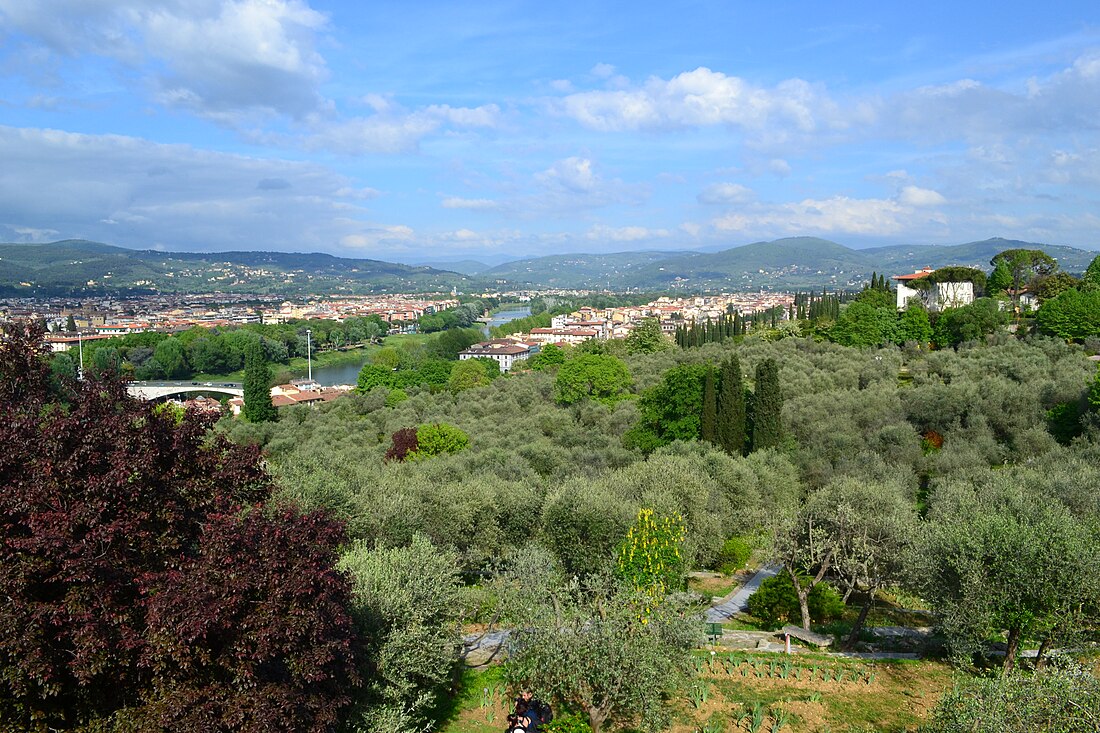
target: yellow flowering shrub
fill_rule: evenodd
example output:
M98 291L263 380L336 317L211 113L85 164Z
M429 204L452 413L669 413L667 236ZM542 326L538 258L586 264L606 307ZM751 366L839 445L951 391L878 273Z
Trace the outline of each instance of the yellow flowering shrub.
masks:
M617 566L619 573L637 589L642 590L655 597L661 597L669 592L681 588L683 580L683 549L686 533L684 519L678 514L671 516L660 516L653 509L643 508L638 513L635 523L629 530L620 547Z

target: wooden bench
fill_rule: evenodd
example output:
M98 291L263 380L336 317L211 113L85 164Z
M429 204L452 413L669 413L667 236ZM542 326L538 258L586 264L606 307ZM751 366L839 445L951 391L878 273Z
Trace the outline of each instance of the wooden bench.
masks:
M789 644L789 638L793 637L812 645L819 647L825 647L829 646L834 642L832 637L806 630L798 626L790 625L786 625L778 632L783 635Z

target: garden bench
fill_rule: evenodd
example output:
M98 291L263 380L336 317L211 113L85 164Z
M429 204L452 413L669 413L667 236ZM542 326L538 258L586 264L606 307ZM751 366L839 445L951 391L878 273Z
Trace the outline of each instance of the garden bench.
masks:
M789 651L789 641L791 637L795 638L818 647L825 647L829 646L834 642L832 637L806 630L798 626L790 625L786 625L778 632L783 635Z

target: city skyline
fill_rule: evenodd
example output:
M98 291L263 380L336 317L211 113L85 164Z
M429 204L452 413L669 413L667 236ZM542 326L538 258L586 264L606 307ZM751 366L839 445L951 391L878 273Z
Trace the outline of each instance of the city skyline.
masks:
M294 0L121 0L114 2L0 0L0 233L0 241L33 242L82 237L127 247L198 251L270 249L405 261L633 250L710 250L787 236L819 236L853 246L960 243L995 236L1097 249L1100 245L1100 8L1090 3L1006 3L994 14L975 3L930 3L906 9L859 2L840 10L802 1L767 8L748 3L538 4L527 2L372 4Z

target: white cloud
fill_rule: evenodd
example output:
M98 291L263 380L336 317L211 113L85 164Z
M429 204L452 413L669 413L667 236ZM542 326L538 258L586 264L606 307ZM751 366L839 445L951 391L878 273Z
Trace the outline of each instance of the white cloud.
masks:
M771 172L778 176L783 177L790 175L792 169L789 163L785 160L781 158L773 158L768 163L768 167Z
M452 107L448 105L433 105L426 108L424 114L435 117L457 127L474 127L493 128L499 124L500 110L496 104L489 104L474 108L458 107Z
M740 184L732 183L717 183L709 186L698 195L699 202L705 204L720 204L743 203L754 199L755 195L752 190Z
M551 167L536 175L536 179L544 184L552 186L559 186L575 193L582 193L594 191L599 182L599 178L592 169L592 161L586 158L573 156L554 163Z
M671 233L666 229L652 229L641 226L633 226L613 227L601 224L592 226L585 235L588 240L622 242L637 242L651 239L668 237Z
M443 199L441 203L441 207L452 209L483 210L490 210L499 208L499 202L489 199L472 199L450 196Z
M841 129L848 126L850 119L857 119L868 114L862 104L845 111L820 87L799 79L785 81L770 89L755 86L741 78L700 67L667 80L652 76L642 87L620 90L579 92L562 98L560 110L586 127L602 131L655 130L721 125L735 126L774 138L786 138L792 130L804 134L816 131Z
M38 228L14 225L8 225L8 229L17 235L17 241L24 242L44 242L56 239L60 233L58 230L50 228Z
M600 62L593 66L590 72L593 76L604 79L612 77L615 73L616 67L610 64Z
M915 207L924 207L941 205L946 203L946 198L936 191L911 185L902 188L898 197L898 201L903 205Z
M0 227L23 228L28 232L54 230L50 237L83 237L131 247L147 247L159 241L171 248L194 250L264 248L294 251L327 251L344 236L364 230L363 189L325 167L316 164L211 152L185 145L166 145L118 135L84 135L53 130L0 128L0 214Z
M311 124L312 130L306 138L306 146L311 149L322 149L353 155L372 153L402 153L415 151L424 138L445 128L488 128L498 125L500 109L494 104L470 108L435 105L419 110L407 112L398 105L380 96L374 96L371 106L378 111L374 115L348 118L326 119L314 116Z
M389 225L378 227L372 227L358 233L346 235L340 239L340 244L344 247L350 249L364 249L375 250L385 247L394 247L401 248L415 239L415 232L412 228L405 225Z
M317 35L327 27L327 17L301 0L111 0L46 0L30 3L13 0L0 0L0 11L8 25L45 44L62 56L102 55L143 71L157 101L168 106L180 106L220 121L232 121L243 115L276 113L302 118L322 104L317 89L328 76L327 64L315 48Z
M315 124L313 132L306 137L306 147L312 150L324 149L344 154L357 155L368 153L402 153L416 150L422 139L440 128L442 122L437 118L421 114L401 115L378 115L320 122Z
M936 191L907 186L896 197L888 199L839 196L774 204L749 204L715 219L712 223L718 232L744 232L748 234L810 234L814 233L880 236L891 236L922 228L946 226L946 219L931 207L946 202Z

